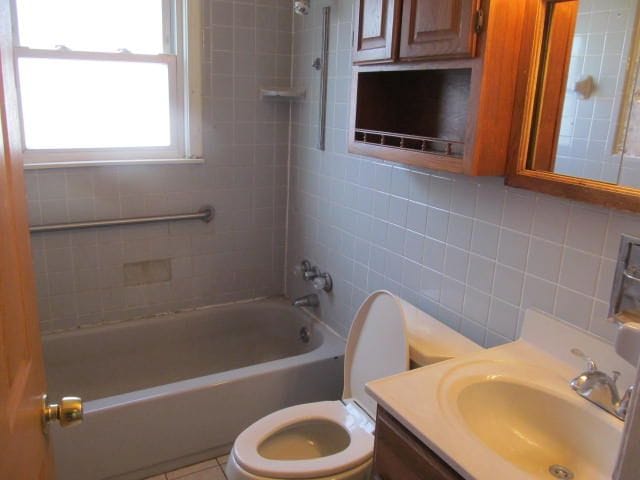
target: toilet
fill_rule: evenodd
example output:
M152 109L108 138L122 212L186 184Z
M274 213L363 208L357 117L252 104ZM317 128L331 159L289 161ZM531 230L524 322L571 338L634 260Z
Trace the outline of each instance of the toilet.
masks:
M411 363L420 366L478 350L477 345L402 299L386 291L378 291L371 294L363 303L356 314L349 333L345 354L343 400L314 402L285 408L266 416L252 424L237 437L227 463L226 474L229 480L259 480L292 479L328 480L357 480L369 478L372 461L376 406L375 401L365 393L365 384L373 380L407 371Z

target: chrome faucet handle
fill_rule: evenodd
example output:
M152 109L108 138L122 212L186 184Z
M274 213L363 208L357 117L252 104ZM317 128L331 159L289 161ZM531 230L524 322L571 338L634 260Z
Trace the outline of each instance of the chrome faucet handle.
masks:
M304 272L304 279L308 281L312 281L318 277L320 276L320 271L318 267L317 266L313 266L308 270Z
M615 385L617 381L621 374L621 372L620 372L616 370L612 371L612 380L614 385Z
M597 371L598 369L595 361L585 354L584 352L577 348L572 348L570 351L573 355L582 359L587 362L587 371L592 372ZM619 375L619 371L617 376L615 376L616 372L614 372L615 380Z
M618 403L616 411L616 416L621 419L624 420L626 416L627 412L635 387L634 384L628 387L623 396Z
M312 281L313 285L316 290L323 290L327 292L331 291L333 287L333 282L332 278L329 273L321 273L315 277Z
M314 267L308 260L304 259L299 264L294 267L294 275L298 276L302 276L303 280L310 281L317 277L320 272L319 271L318 267Z

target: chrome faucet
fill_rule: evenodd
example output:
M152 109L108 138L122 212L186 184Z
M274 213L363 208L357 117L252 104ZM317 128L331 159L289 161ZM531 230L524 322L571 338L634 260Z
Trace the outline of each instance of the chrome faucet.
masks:
M317 307L319 304L319 299L317 294L313 293L298 298L292 301L292 305L295 307Z
M624 421L633 391L633 386L629 387L621 398L616 383L621 372L616 371L612 372L612 376L599 370L595 362L578 349L572 349L571 353L587 361L587 370L571 380L570 385L574 391L587 400L611 414Z

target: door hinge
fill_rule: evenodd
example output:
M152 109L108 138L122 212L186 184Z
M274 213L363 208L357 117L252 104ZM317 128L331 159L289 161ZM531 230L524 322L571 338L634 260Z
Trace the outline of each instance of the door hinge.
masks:
M475 18L475 25L474 27L476 34L480 34L483 31L485 23L485 17L484 10L481 8L476 11Z

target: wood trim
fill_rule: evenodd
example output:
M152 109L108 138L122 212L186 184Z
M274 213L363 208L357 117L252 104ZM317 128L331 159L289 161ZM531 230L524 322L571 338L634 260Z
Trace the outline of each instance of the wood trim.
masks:
M466 143L472 150L465 157L463 170L465 174L479 176L504 176L509 158L513 111L516 100L516 89L519 72L520 52L519 46L522 40L525 10L523 1L503 0L485 0L482 6L485 12L485 33L480 36L479 49L481 60L474 65L471 99L476 102L475 107L470 105L470 111Z
M415 152L393 148L362 143L351 140L348 149L349 153L378 158L419 167L426 168L454 173L463 173L462 159L448 156L419 152Z
M578 9L578 0L558 2L553 3L553 17L544 19L548 22L546 42L541 57L544 57L544 67L540 69L540 76L539 80L541 87L536 95L540 103L540 110L537 115L533 126L535 133L529 155L528 162L533 170L550 172L554 171L563 108L566 95L570 61Z
M638 189L610 184L583 178L560 175L555 173L525 170L521 170L515 175L508 175L506 184L515 187L523 188L569 199L598 204L607 207L636 212L640 212L640 194Z
M554 0L526 0L525 21L520 49L522 53L518 67L519 71L511 137L509 151L510 161L508 162L505 183L510 186L527 189L542 193L634 212L640 212L640 190L594 180L561 175L549 172L533 171L525 168L531 140L531 129L535 105L535 94L537 86L544 29L546 7Z

